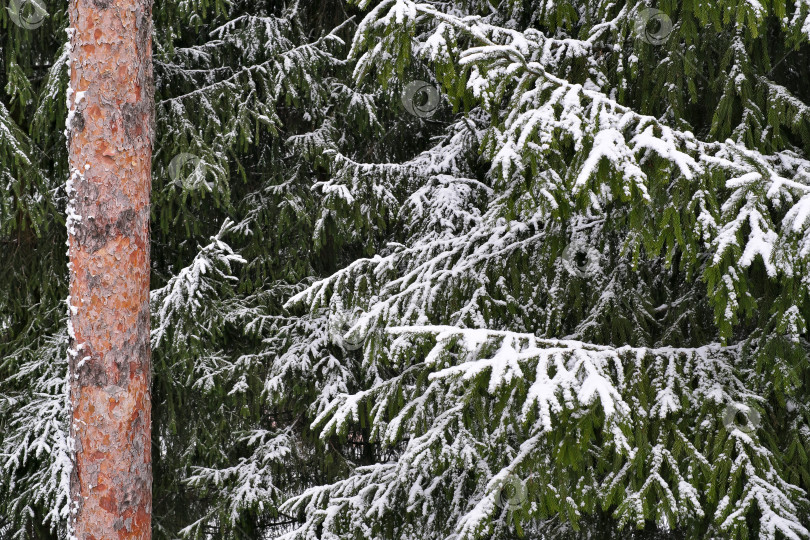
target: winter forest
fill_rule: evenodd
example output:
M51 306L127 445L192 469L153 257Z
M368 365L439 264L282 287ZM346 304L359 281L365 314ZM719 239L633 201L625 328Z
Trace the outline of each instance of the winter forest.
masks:
M810 0L154 0L0 0L0 539L537 539L810 540ZM92 391L127 392L108 371L132 359L113 344L104 363L82 345L82 316L97 304L111 314L108 326L92 326L111 342L144 328L140 425L147 441L92 448L80 437L121 416L97 414L88 426L76 405ZM82 532L81 517L95 507L83 493L114 492L103 469L114 450L144 450L151 473L97 513L115 526L100 536ZM119 115L112 140L138 141L147 161L122 170L121 146L110 144L83 167L76 156L98 143L106 110ZM83 274L78 265L100 253L138 225L144 233L131 257ZM144 204L104 226L105 188L120 193L141 177ZM145 285L143 317L133 324L122 296L95 294L115 282ZM97 90L116 77L143 91L117 109ZM135 46L121 46L98 21L130 21ZM142 494L152 532L135 533L131 511ZM118 52L141 55L137 80L126 74ZM127 181L99 183L98 162Z

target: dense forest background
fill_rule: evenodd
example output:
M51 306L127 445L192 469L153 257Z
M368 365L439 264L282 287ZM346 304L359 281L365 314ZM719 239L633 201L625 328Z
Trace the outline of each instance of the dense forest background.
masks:
M548 0L360 1L180 0L154 4L157 135L153 164L152 226L154 538L810 538L810 369L806 322L810 312L810 4L809 0L623 1ZM56 538L65 533L68 478L66 376L66 5L42 0L2 0L0 34L0 538Z

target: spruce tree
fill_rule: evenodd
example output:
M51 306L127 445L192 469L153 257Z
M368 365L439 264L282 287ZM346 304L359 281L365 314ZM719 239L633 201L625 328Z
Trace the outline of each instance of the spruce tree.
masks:
M806 2L478 2L301 2L293 4L189 1L155 5L156 151L153 159L152 280L154 535L159 538L795 538L810 538L810 411L807 318L810 63L810 5ZM1 242L11 246L0 283L1 534L23 538L63 533L66 505L66 262L64 252L65 115L64 14L49 6L41 28L22 29L4 15L1 125L4 182Z
M330 399L319 402L312 425L324 444L364 445L340 481L314 486L282 503L281 510L302 519L287 538L336 537L340 538L623 537L638 529L647 537L798 538L808 537L807 289L806 213L808 174L807 57L808 5L706 4L525 3L416 3L394 0L373 4L356 33L350 55L357 86L391 88L428 71L442 90L446 122L441 133L404 164L360 165L334 151L336 171L327 187L349 206L363 184L396 188L408 182L387 251L356 261L289 300L287 305L316 311L335 304L359 309L346 334L366 337L358 365L337 382L321 377Z

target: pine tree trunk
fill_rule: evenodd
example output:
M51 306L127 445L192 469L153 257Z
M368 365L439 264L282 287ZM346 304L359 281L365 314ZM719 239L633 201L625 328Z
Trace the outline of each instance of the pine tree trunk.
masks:
M151 53L151 0L70 0L70 75L68 131L71 176L67 186L70 198L68 214L70 284L71 354L70 362L72 418L71 433L76 448L71 493L75 513L71 525L79 540L151 539L151 410L150 391L149 230L154 101Z

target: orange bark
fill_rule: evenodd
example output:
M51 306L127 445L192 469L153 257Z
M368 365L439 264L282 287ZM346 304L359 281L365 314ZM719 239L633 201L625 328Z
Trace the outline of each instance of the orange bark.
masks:
M76 448L70 494L76 511L71 524L79 540L151 539L151 408L150 393L149 230L154 101L151 53L151 0L70 0L70 77L68 135L71 173L68 227L69 231L71 348L70 360L72 417L71 434Z

